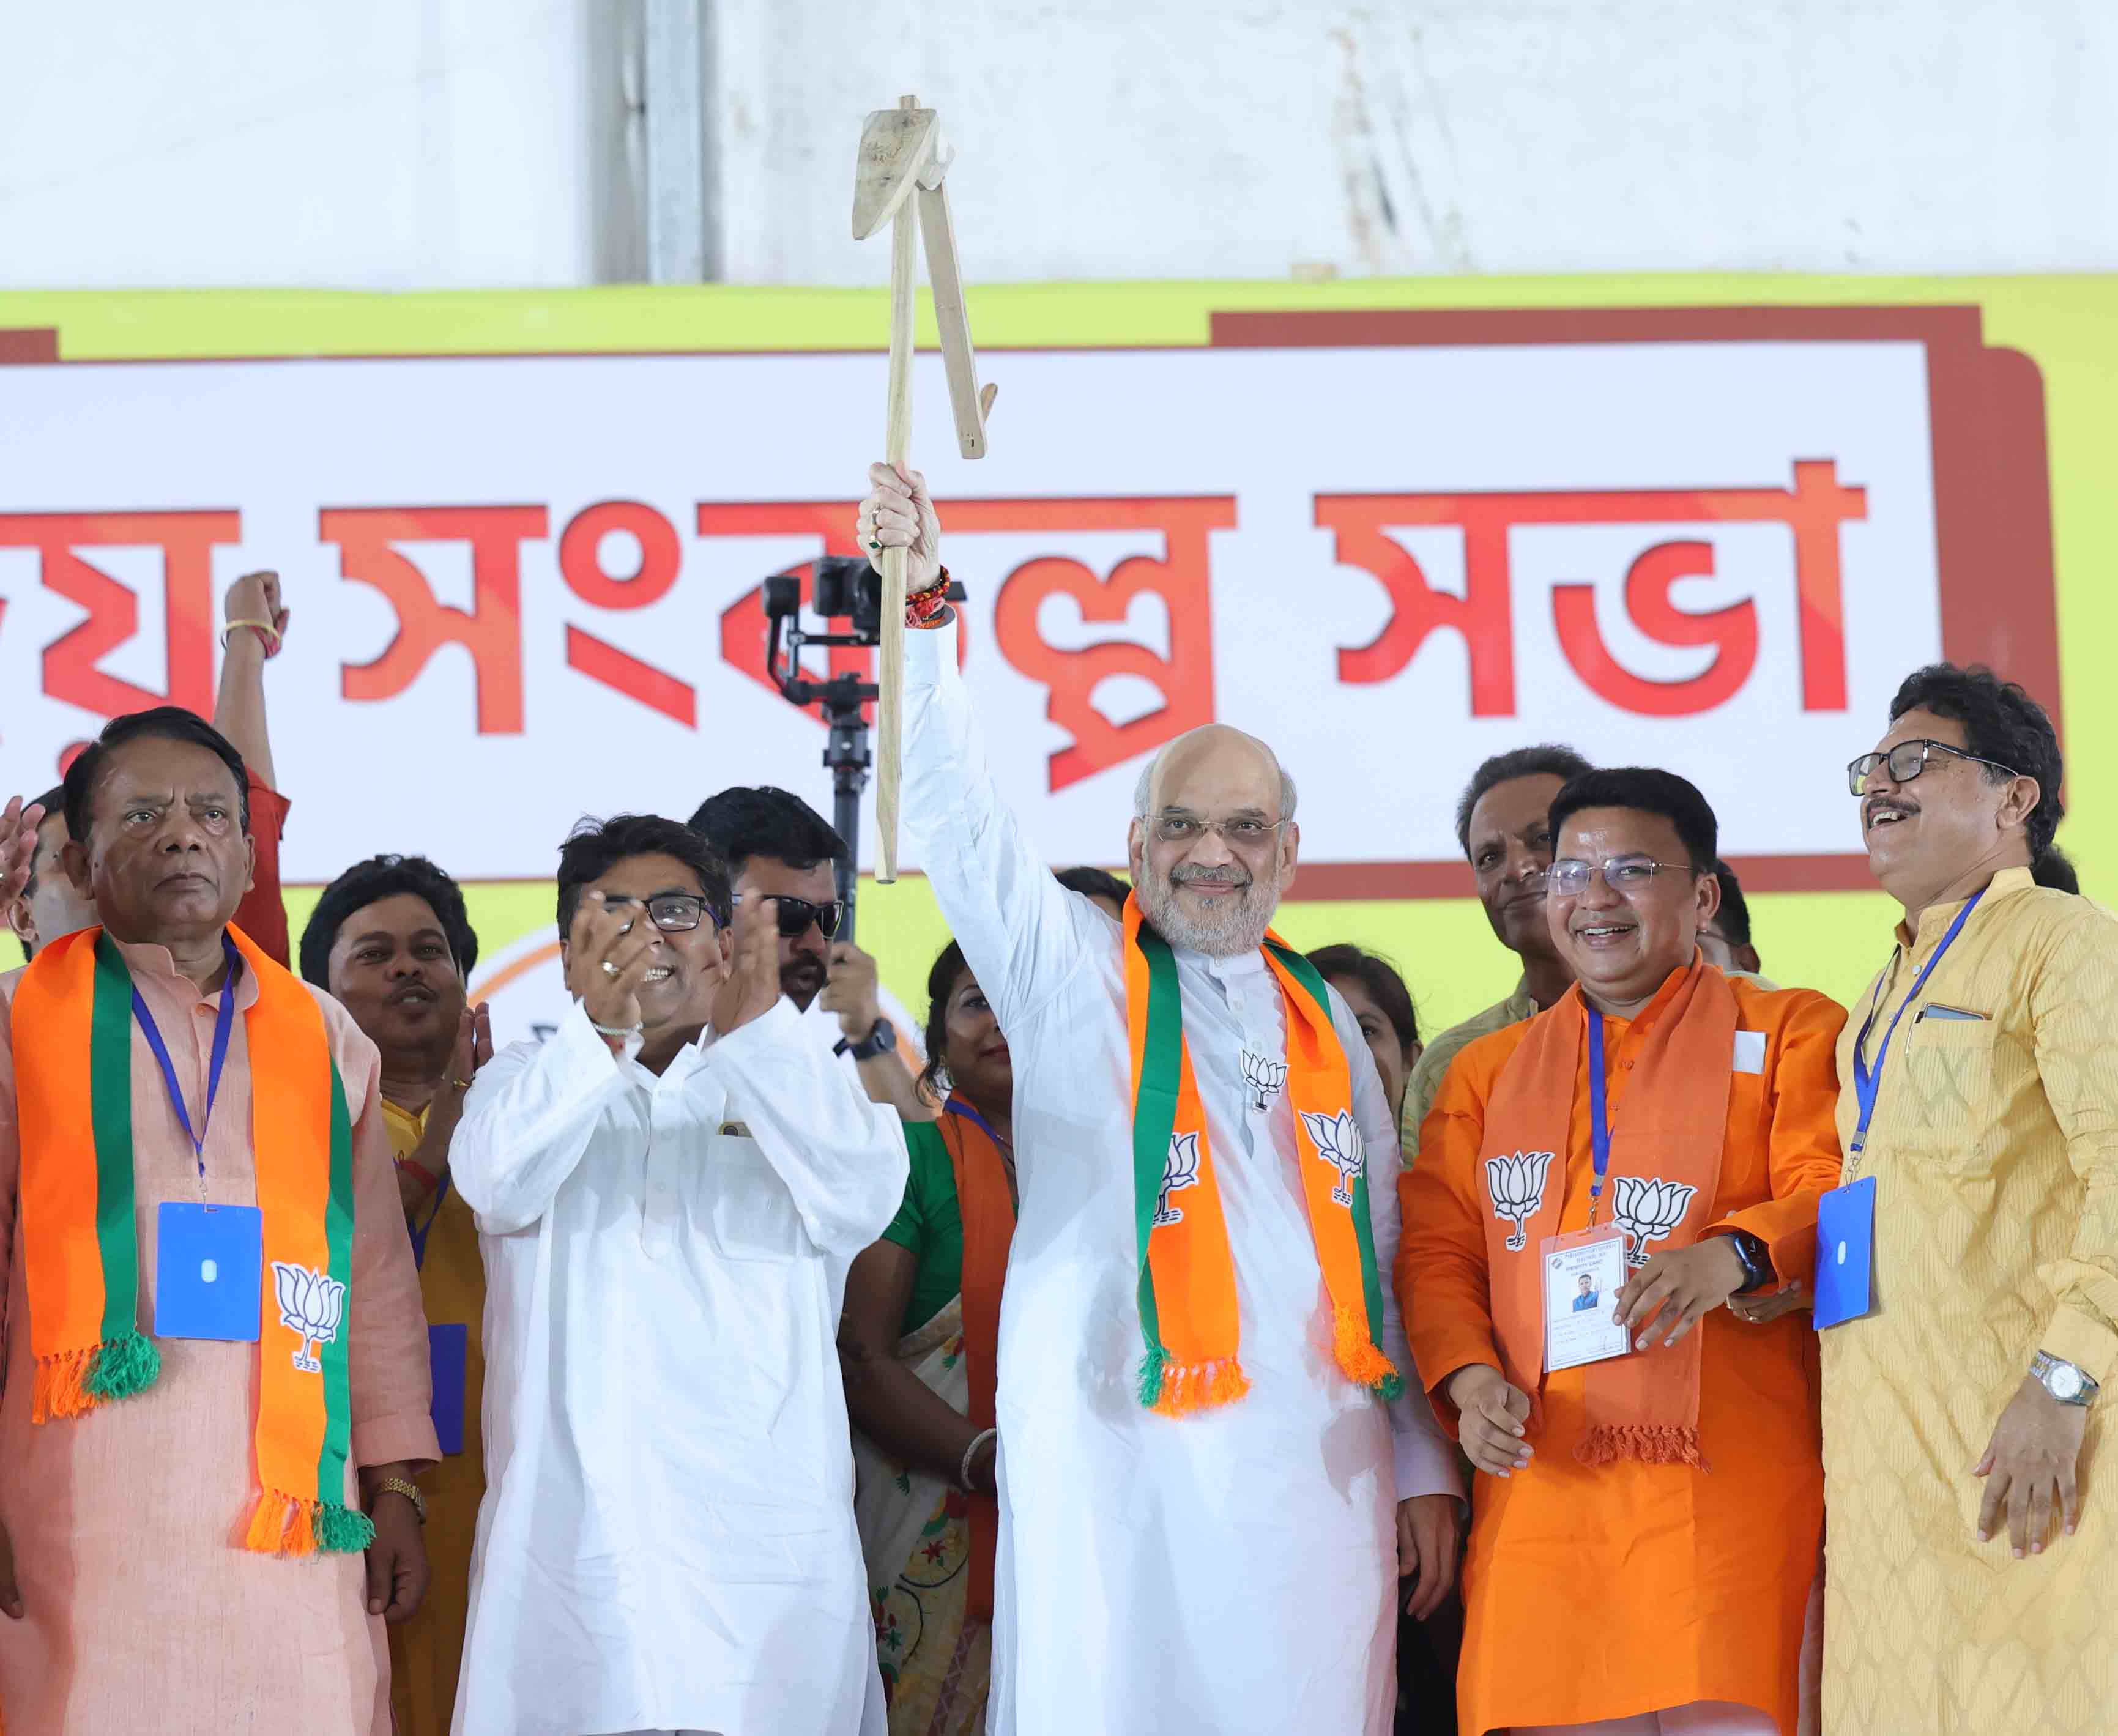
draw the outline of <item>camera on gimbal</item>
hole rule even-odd
[[[852,672],[816,681],[804,674],[799,660],[806,646],[853,649],[876,647],[881,639],[881,575],[866,558],[825,556],[813,562],[812,607],[826,626],[844,621],[848,630],[811,632],[801,625],[801,579],[794,574],[778,574],[762,581],[762,603],[770,626],[765,669],[784,698],[797,706],[820,705],[829,732],[822,759],[834,777],[834,825],[848,847],[837,868],[837,893],[848,911],[838,938],[853,940],[860,826],[860,799],[872,762],[865,706],[877,697],[877,686]],[[952,581],[946,595],[951,603],[965,600],[962,584]]]

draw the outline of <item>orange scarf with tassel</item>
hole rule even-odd
[[[1611,1154],[1603,1219],[1627,1230],[1629,1272],[1637,1271],[1653,1253],[1690,1246],[1713,1219],[1727,1124],[1738,1005],[1724,976],[1695,958],[1691,968],[1660,1008],[1618,1099],[1608,1110]],[[1495,1335],[1507,1380],[1538,1401],[1543,1378],[1542,1240],[1560,1232],[1575,1106],[1587,1102],[1584,1058],[1587,1011],[1578,985],[1536,1020],[1497,1078],[1487,1115],[1481,1164],[1488,1207],[1485,1226]],[[1659,1345],[1585,1367],[1587,1429],[1575,1456],[1588,1465],[1627,1458],[1704,1466],[1698,1428],[1701,1331],[1693,1331],[1673,1347]]]
[[[1141,1326],[1146,1346],[1138,1384],[1140,1403],[1166,1415],[1181,1415],[1239,1399],[1249,1388],[1240,1360],[1236,1274],[1209,1144],[1207,1124],[1182,1027],[1181,994],[1174,953],[1145,919],[1135,895],[1124,908],[1126,1006],[1135,1092],[1134,1147]],[[1331,1013],[1328,989],[1309,962],[1269,932],[1262,951],[1282,990],[1287,1036],[1286,1093],[1293,1116],[1305,1204],[1334,1318],[1334,1358],[1347,1378],[1389,1401],[1403,1391],[1403,1378],[1378,1345],[1382,1315],[1362,1139],[1352,1112],[1351,1072]]]

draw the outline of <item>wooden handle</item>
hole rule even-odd
[[[895,547],[884,550],[881,561],[881,634],[877,667],[878,697],[876,724],[877,882],[888,884],[896,879],[906,577],[909,551]],[[912,378],[918,227],[916,201],[907,198],[892,218],[891,322],[885,454],[889,462],[901,469],[909,468],[912,407]]]
[[[991,399],[980,395],[946,183],[930,190],[922,186],[917,196],[939,341],[945,364],[960,454],[967,460],[985,455],[984,415]]]

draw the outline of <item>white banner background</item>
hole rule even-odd
[[[1479,758],[1530,741],[1565,739],[1603,763],[1663,763],[1699,781],[1720,810],[1726,854],[1845,854],[1858,847],[1841,768],[1872,741],[1897,681],[1940,652],[1926,357],[1920,343],[1843,341],[1012,353],[983,358],[1001,390],[986,461],[955,459],[938,358],[919,359],[920,444],[948,526],[951,499],[1037,500],[1060,528],[947,536],[945,558],[972,591],[968,670],[1001,774],[1053,861],[1117,860],[1138,759],[1051,792],[1047,760],[1071,736],[1047,717],[1047,691],[1000,652],[992,617],[999,584],[1023,560],[1071,556],[1102,577],[1123,556],[1166,554],[1158,531],[1065,529],[1067,499],[1232,497],[1232,526],[1209,536],[1214,714],[1271,739],[1301,784],[1305,862],[1447,862],[1456,793]],[[579,815],[650,808],[679,815],[728,783],[779,783],[829,809],[821,727],[722,659],[720,615],[766,575],[820,552],[815,536],[701,537],[699,502],[853,501],[879,441],[884,362],[873,355],[751,355],[67,365],[0,369],[11,439],[0,514],[212,509],[240,511],[241,544],[214,552],[215,589],[254,566],[278,567],[295,615],[286,653],[267,672],[275,758],[296,807],[284,856],[289,881],[316,881],[381,848],[425,852],[465,880],[543,877]],[[1841,529],[1847,708],[1802,709],[1792,533],[1778,523],[1528,524],[1511,533],[1514,710],[1474,718],[1464,639],[1438,630],[1394,678],[1367,686],[1338,680],[1337,654],[1374,640],[1392,612],[1382,584],[1334,556],[1318,495],[1785,488],[1802,460],[1829,460],[1866,506]],[[523,732],[479,735],[469,653],[445,645],[396,698],[358,704],[342,698],[340,668],[379,657],[400,628],[378,591],[342,579],[339,547],[319,538],[322,509],[543,506],[549,534],[520,546]],[[1627,618],[1624,578],[1644,549],[1681,538],[1713,544],[1716,575],[1677,583],[1673,603],[1693,613],[1755,601],[1760,650],[1741,690],[1698,716],[1645,717],[1599,698],[1567,660],[1553,623],[1552,587],[1592,584],[1604,644],[1635,676],[1667,682],[1699,674],[1714,651],[1658,644]],[[34,793],[100,717],[43,695],[40,653],[85,613],[43,584],[35,549],[0,547],[0,676],[7,695],[0,752],[10,786]],[[576,513],[606,500],[647,502],[676,529],[682,577],[663,600],[634,612],[591,607],[560,575],[560,535]],[[160,558],[153,549],[81,548],[82,557],[138,593],[139,630],[99,667],[150,690],[167,687]],[[690,729],[566,666],[571,625],[697,689],[697,726]],[[1170,603],[1140,594],[1122,621],[1087,621],[1063,593],[1038,605],[1038,632],[1058,650],[1117,638],[1169,651]],[[1437,524],[1394,532],[1439,591],[1462,591],[1464,536]],[[401,543],[443,605],[473,606],[467,543]],[[1120,723],[1161,703],[1151,684],[1123,676],[1103,683],[1094,703]],[[637,557],[612,537],[603,564],[623,576]]]

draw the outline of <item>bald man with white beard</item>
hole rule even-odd
[[[1412,1576],[1411,1609],[1429,1614],[1453,1582],[1461,1511],[1458,1460],[1414,1383],[1394,1301],[1368,1275],[1389,1272],[1398,1239],[1398,1143],[1387,1098],[1353,1015],[1267,928],[1297,864],[1296,788],[1265,742],[1223,725],[1194,730],[1166,746],[1140,781],[1127,847],[1136,893],[1122,923],[1059,886],[1029,844],[987,767],[956,662],[954,617],[935,608],[940,528],[922,479],[876,465],[858,523],[862,547],[909,549],[903,813],[941,907],[1011,1047],[1018,1211],[1000,1331],[997,1401],[1000,1503],[989,1728],[995,1736],[1164,1736],[1168,1731],[1386,1736],[1394,1717],[1395,1601],[1399,1572]]]

